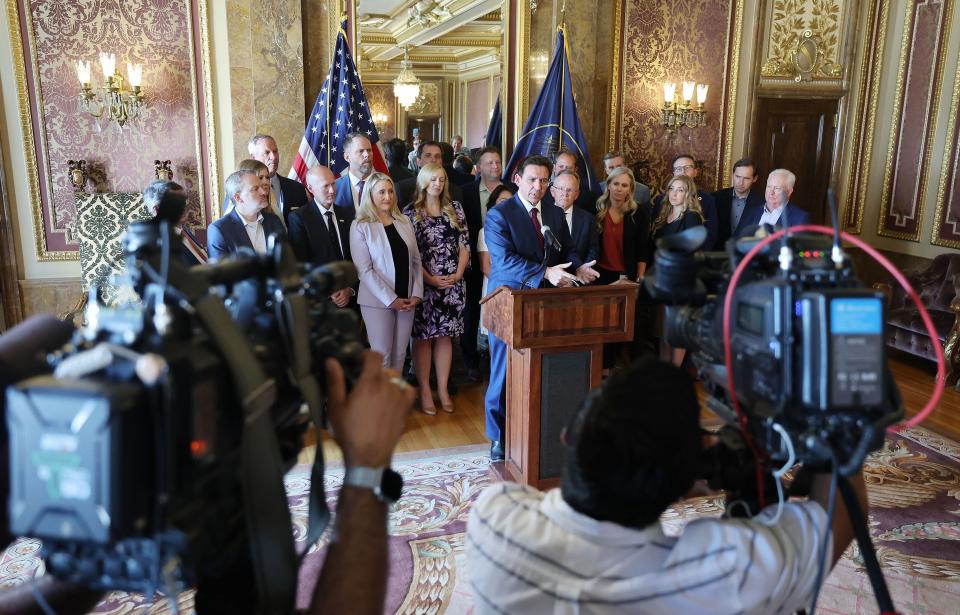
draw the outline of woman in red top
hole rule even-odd
[[[625,167],[620,167],[613,170],[608,177],[605,192],[597,201],[598,212],[596,216],[598,230],[600,235],[600,254],[597,265],[600,275],[598,284],[610,284],[622,279],[639,282],[644,276],[648,252],[649,232],[649,212],[646,207],[640,207],[634,200],[635,179],[631,170]]]

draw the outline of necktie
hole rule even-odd
[[[338,261],[339,260],[343,260],[343,253],[339,241],[333,217],[331,211],[325,212],[328,235],[330,241]]]
[[[530,213],[537,239],[539,245],[541,250],[544,249],[544,239],[541,230],[541,224],[539,220],[539,210],[536,208],[532,208]]]
[[[357,184],[357,203],[359,204],[362,200],[362,193],[365,182],[365,180],[360,180]]]

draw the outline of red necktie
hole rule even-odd
[[[532,222],[534,227],[537,239],[539,245],[541,250],[545,249],[544,248],[544,239],[541,230],[541,224],[539,220],[539,212],[536,207],[532,208],[530,213]]]

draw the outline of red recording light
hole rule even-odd
[[[190,444],[190,448],[191,454],[195,457],[200,457],[206,455],[208,449],[208,445],[206,440],[192,440]]]

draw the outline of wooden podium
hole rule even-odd
[[[483,325],[508,345],[506,396],[505,478],[542,489],[558,485],[563,456],[560,434],[589,391],[600,386],[604,343],[627,341],[633,339],[635,304],[639,288],[637,284],[627,282],[602,286],[517,290],[501,286],[484,298]]]

